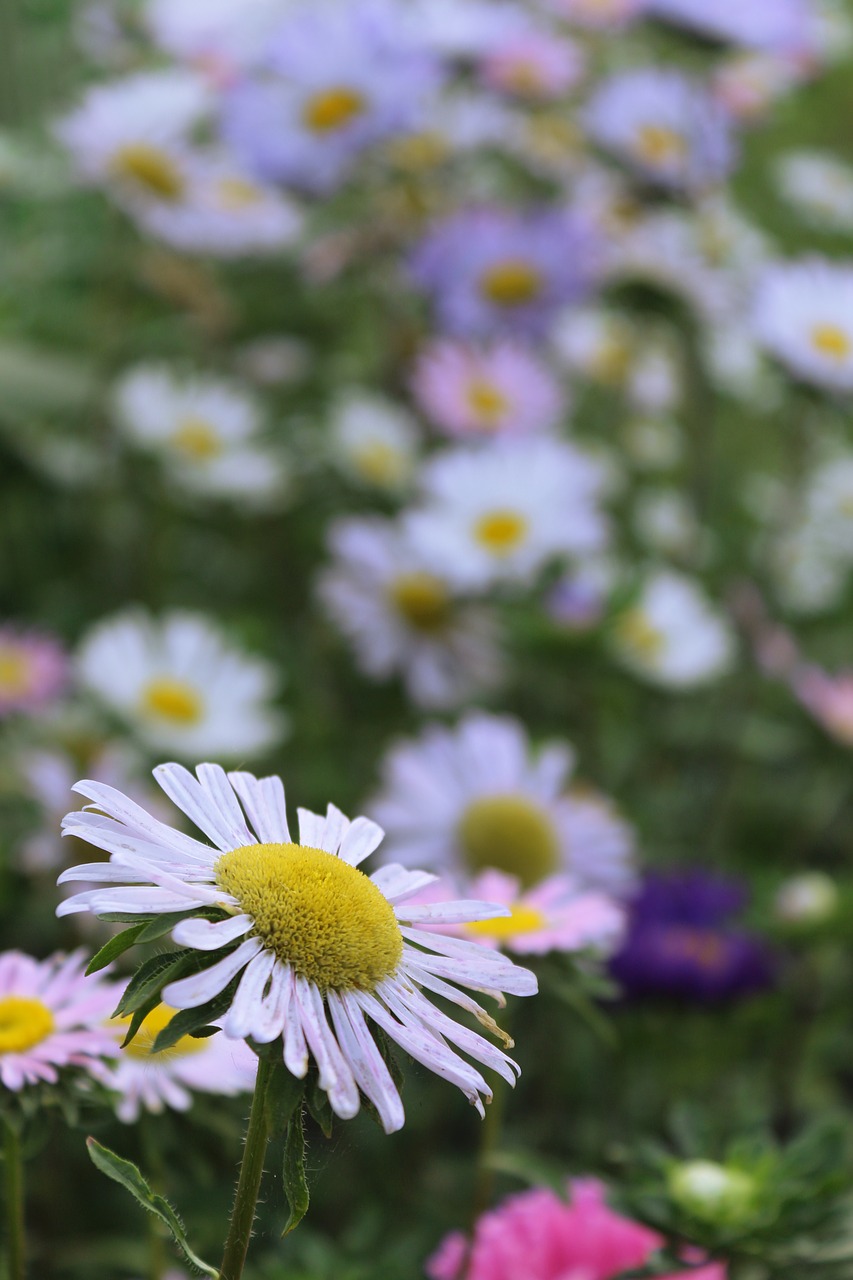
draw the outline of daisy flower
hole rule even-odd
[[[814,151],[796,151],[782,157],[776,164],[777,185],[781,194],[800,216],[818,229],[831,231],[850,232],[853,228],[853,168],[837,157],[829,153]]]
[[[630,321],[620,313],[599,307],[569,308],[560,318],[554,328],[552,338],[555,351],[562,365],[569,371],[577,376],[610,386],[624,385],[639,348],[639,336]]]
[[[489,993],[534,994],[535,975],[478,944],[430,932],[430,926],[494,917],[496,905],[469,901],[418,907],[406,903],[431,877],[388,865],[368,877],[358,866],[380,844],[383,830],[364,817],[351,822],[331,804],[323,816],[299,809],[299,842],[290,838],[281,779],[225,770],[214,764],[199,764],[194,775],[175,763],[155,768],[157,783],[213,844],[208,844],[164,826],[113,789],[86,780],[76,785],[98,811],[69,814],[64,830],[110,852],[110,860],[70,869],[62,880],[98,878],[109,887],[86,891],[60,904],[58,913],[119,911],[148,916],[213,906],[222,910],[220,920],[189,916],[172,929],[173,941],[211,958],[207,968],[163,987],[162,1002],[178,1009],[199,1008],[234,986],[222,1027],[227,1037],[269,1043],[281,1038],[284,1065],[296,1078],[305,1077],[312,1056],[333,1111],[343,1120],[357,1114],[362,1092],[375,1106],[388,1133],[404,1124],[402,1102],[368,1026],[370,1020],[420,1063],[458,1086],[482,1115],[492,1092],[479,1070],[457,1054],[454,1046],[514,1084],[517,1067],[506,1054],[438,1009],[424,991],[444,995],[494,1030],[492,1018],[460,986]]]
[[[117,425],[126,438],[139,447],[160,456],[167,468],[171,482],[182,490],[210,497],[265,505],[284,495],[286,476],[282,458],[259,442],[262,418],[253,396],[237,383],[206,374],[183,375],[165,365],[145,364],[128,369],[120,378],[112,394]]]
[[[737,51],[718,62],[712,74],[712,86],[714,95],[734,119],[749,122],[759,119],[778,101],[783,98],[803,80],[803,69],[789,57],[763,51]]]
[[[332,449],[339,466],[354,480],[371,488],[394,491],[405,487],[413,477],[417,463],[420,440],[417,425],[409,413],[384,397],[352,389],[343,391],[333,409],[330,431]]]
[[[124,1123],[134,1123],[143,1111],[157,1115],[167,1109],[185,1111],[191,1108],[193,1091],[232,1096],[254,1090],[258,1058],[244,1042],[231,1040],[219,1033],[203,1038],[183,1036],[170,1049],[154,1054],[152,1050],[157,1034],[166,1027],[177,1011],[161,1004],[145,1017],[134,1039],[119,1052],[118,1059],[105,1074],[104,1084],[119,1095],[115,1112]],[[123,1035],[130,1021],[130,1017],[119,1019]]]
[[[750,0],[749,4],[740,0],[646,0],[646,12],[651,16],[665,20],[719,40],[742,44],[752,48],[805,55],[810,51],[812,18],[809,0]]]
[[[399,525],[377,518],[341,520],[333,525],[328,540],[336,561],[321,575],[317,589],[326,611],[354,647],[358,669],[374,679],[387,679],[398,672],[413,703],[426,708],[453,707],[498,683],[503,676],[497,621],[487,608],[460,600],[456,586],[429,566]]]
[[[449,435],[474,437],[534,433],[554,427],[566,409],[566,396],[546,363],[525,347],[504,340],[480,349],[445,340],[438,340],[423,350],[418,359],[412,379],[413,390],[420,408],[429,420]]]
[[[388,754],[382,768],[382,788],[369,807],[388,834],[387,856],[407,866],[425,866],[443,874],[477,874],[491,868],[517,878],[525,886],[533,886],[561,871],[572,875],[580,888],[623,895],[632,885],[633,838],[629,827],[614,813],[607,800],[586,789],[565,792],[574,763],[572,750],[565,744],[551,743],[534,753],[522,724],[511,718],[471,712],[453,730],[437,725],[428,726],[418,739],[399,743]]]
[[[202,6],[195,0],[147,0],[144,12],[145,25],[154,42],[164,51],[202,71],[218,86],[227,85],[241,71],[254,65],[260,60],[269,38],[290,7],[290,0],[206,0]]]
[[[500,440],[487,449],[462,447],[446,451],[427,465],[421,475],[426,500],[424,507],[409,514],[406,524],[413,542],[428,564],[463,589],[483,589],[495,582],[510,581],[529,585],[544,565],[556,556],[581,556],[600,549],[606,541],[607,527],[598,505],[607,478],[598,462],[571,444],[542,437],[528,440]]]
[[[846,392],[853,390],[853,265],[813,257],[790,263],[780,263],[770,267],[759,282],[754,303],[752,321],[755,333],[762,346],[779,360],[796,377],[826,390]]]
[[[68,681],[69,669],[68,657],[57,639],[48,634],[8,623],[0,625],[0,718],[17,712],[32,713],[40,711],[57,699],[64,690]]]
[[[636,170],[641,176],[667,187],[684,190],[705,187],[724,177],[734,161],[728,116],[705,89],[677,71],[652,68],[640,68],[612,74],[599,85],[581,116],[591,139]]]
[[[612,624],[609,638],[612,650],[622,664],[639,676],[666,687],[689,688],[717,679],[731,668],[734,658],[734,635],[729,621],[719,613],[692,579],[670,570],[657,570],[648,575],[635,602],[617,615]]]
[[[565,95],[576,85],[582,76],[584,67],[583,56],[577,45],[548,31],[531,28],[526,31],[511,34],[508,38],[492,47],[480,64],[480,76],[485,86],[502,93],[528,101],[545,101]]]
[[[83,639],[76,659],[80,681],[109,708],[122,717],[150,749],[171,749],[186,757],[209,750],[240,757],[261,753],[281,740],[285,727],[282,717],[268,706],[279,680],[273,665],[233,648],[214,623],[203,615],[173,610],[158,622],[140,610],[133,609],[99,622]]]
[[[0,953],[0,1082],[6,1089],[18,1091],[25,1086],[40,1082],[55,1083],[62,1067],[78,1067],[101,1080],[105,1059],[115,1057],[118,1051],[114,1036],[104,1027],[116,1001],[116,986],[100,976],[85,976],[86,959],[82,952],[70,955],[56,954],[41,962],[17,951]]]

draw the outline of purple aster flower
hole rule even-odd
[[[369,145],[421,125],[424,109],[440,79],[439,61],[416,42],[399,9],[383,0],[354,0],[349,6],[327,3],[302,3],[279,27],[266,55],[264,77],[246,80],[236,86],[226,100],[223,133],[246,163],[262,176],[318,193],[329,192],[347,178],[358,155]]]
[[[739,882],[695,869],[686,871],[648,875],[632,905],[625,943],[611,964],[613,974],[628,996],[667,995],[705,1003],[736,998],[769,986],[774,976],[774,961],[764,940],[732,926],[731,920],[746,904],[746,891]]]
[[[478,207],[460,211],[434,227],[413,253],[410,269],[415,284],[432,296],[440,327],[459,336],[488,336],[510,333],[541,334],[562,305],[579,300],[591,285],[599,262],[595,235],[589,226],[567,211],[520,211],[491,207]]]

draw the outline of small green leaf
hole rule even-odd
[[[145,922],[134,925],[122,931],[105,943],[90,961],[85,972],[87,976],[99,971],[104,968],[121,955],[138,940],[140,935],[146,927]]]
[[[167,981],[171,981],[190,971],[198,960],[200,953],[188,950],[180,950],[154,956],[143,962],[134,973],[117,1006],[113,1016],[119,1016],[133,1012],[149,999],[152,993],[159,993]],[[204,967],[201,963],[198,968]]]
[[[305,1158],[306,1153],[303,1122],[303,1108],[300,1104],[293,1112],[288,1123],[284,1149],[283,1176],[284,1187],[290,1211],[289,1216],[282,1233],[282,1237],[290,1233],[299,1223],[307,1212],[309,1205],[309,1192],[306,1175]]]
[[[206,1029],[211,1022],[220,1017],[227,1011],[231,1004],[242,974],[238,974],[219,995],[201,1006],[179,1011],[158,1034],[151,1048],[153,1054],[159,1053],[173,1046],[184,1036],[193,1036],[204,1028],[206,1034],[210,1034]],[[213,1027],[213,1032],[220,1029]]]
[[[122,1158],[90,1137],[87,1141],[87,1149],[92,1161],[101,1172],[124,1187],[144,1209],[157,1217],[166,1225],[179,1248],[188,1262],[205,1275],[217,1280],[219,1272],[199,1258],[190,1248],[182,1222],[165,1198],[152,1191],[139,1169],[131,1162]]]

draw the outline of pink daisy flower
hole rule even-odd
[[[525,891],[518,878],[495,870],[487,870],[467,886],[467,896],[501,904],[508,909],[510,915],[471,923],[460,927],[461,932],[484,945],[526,955],[560,951],[571,952],[589,949],[609,954],[618,945],[625,923],[625,911],[615,901],[602,892],[584,891],[573,877],[562,874],[554,875]]]
[[[421,410],[432,423],[451,436],[493,436],[505,434],[525,434],[550,430],[566,410],[566,395],[546,364],[521,345],[504,341],[479,349],[443,339],[426,348],[419,357],[413,376],[413,390]]]
[[[67,682],[69,670],[66,653],[56,639],[49,635],[8,624],[0,626],[0,717],[15,712],[34,712],[42,709],[62,692]]]
[[[562,96],[572,89],[582,77],[584,66],[583,55],[577,46],[567,39],[560,39],[545,31],[528,30],[513,33],[489,51],[480,68],[481,78],[487,87],[502,93],[529,100],[546,100]]]
[[[105,1024],[116,1002],[116,987],[100,976],[85,976],[86,957],[82,951],[69,955],[57,954],[40,962],[16,950],[0,954],[0,1082],[8,1089],[17,1091],[29,1084],[57,1082],[59,1068],[75,1065],[102,1079],[105,1058],[115,1057],[118,1051],[114,1035],[107,1030]]]
[[[603,1185],[593,1178],[570,1181],[568,1203],[548,1189],[534,1189],[510,1197],[477,1221],[471,1242],[459,1231],[448,1236],[426,1263],[425,1270],[431,1280],[514,1280],[523,1273],[525,1280],[611,1280],[626,1271],[643,1266],[663,1241],[656,1232],[608,1208]],[[660,1280],[726,1280],[725,1266],[713,1263],[669,1276]]]

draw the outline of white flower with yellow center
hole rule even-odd
[[[552,337],[558,360],[573,374],[608,386],[619,387],[624,385],[639,353],[640,337],[632,323],[624,315],[599,307],[568,309],[556,324]]]
[[[167,1109],[185,1111],[191,1108],[193,1091],[232,1096],[253,1090],[257,1071],[257,1057],[244,1042],[231,1040],[221,1034],[200,1038],[182,1036],[170,1049],[155,1053],[151,1052],[157,1035],[171,1020],[177,1010],[161,1004],[145,1017],[134,1039],[120,1051],[118,1059],[105,1076],[104,1083],[118,1095],[116,1114],[124,1123],[135,1123],[142,1111],[158,1114]],[[130,1017],[119,1020],[122,1037],[127,1031]]]
[[[336,560],[319,578],[319,595],[328,613],[355,649],[358,668],[372,678],[383,680],[399,673],[412,700],[421,707],[453,707],[500,682],[503,669],[496,618],[482,606],[461,601],[457,590],[447,578],[430,568],[398,525],[378,518],[341,520],[332,526],[329,542]]]
[[[362,485],[381,490],[398,490],[408,484],[415,470],[420,440],[416,422],[406,411],[383,397],[353,390],[342,393],[333,410],[330,431],[333,455],[341,469]]]
[[[717,679],[729,670],[734,660],[734,633],[728,620],[711,604],[695,581],[674,571],[658,570],[647,576],[635,601],[617,615],[611,626],[610,646],[620,662],[634,673],[659,685],[677,688],[689,688]]]
[[[121,432],[134,444],[161,457],[172,483],[182,490],[211,497],[252,502],[263,506],[275,502],[286,495],[287,479],[283,458],[260,441],[262,415],[252,395],[239,384],[209,375],[184,376],[164,365],[135,365],[121,377],[114,390],[115,417]]]
[[[794,376],[829,391],[850,392],[853,388],[853,265],[848,261],[837,263],[815,257],[790,263],[780,263],[767,270],[756,291],[752,320],[755,333],[762,346],[784,364]]]
[[[209,907],[221,908],[222,919],[186,918],[171,931],[177,944],[211,955],[209,967],[165,986],[162,1001],[178,1009],[198,1008],[234,986],[223,1026],[226,1037],[268,1043],[281,1039],[284,1065],[297,1078],[305,1077],[312,1056],[333,1111],[343,1119],[357,1114],[362,1093],[374,1104],[388,1133],[405,1122],[400,1096],[369,1028],[369,1020],[419,1062],[459,1087],[481,1114],[492,1092],[479,1070],[457,1054],[457,1048],[514,1084],[517,1067],[505,1053],[440,1010],[425,993],[437,993],[470,1012],[489,1030],[498,1031],[492,1017],[460,987],[488,993],[534,994],[535,975],[477,944],[433,933],[429,926],[491,918],[501,913],[497,904],[463,901],[427,906],[405,905],[433,877],[387,865],[368,877],[358,867],[381,842],[383,831],[365,817],[351,822],[331,804],[325,817],[299,809],[299,842],[290,837],[281,779],[236,772],[227,775],[218,765],[200,764],[195,776],[177,764],[163,764],[153,772],[161,787],[213,844],[209,845],[163,825],[113,789],[86,780],[76,786],[97,811],[69,814],[65,830],[110,853],[110,860],[70,869],[61,879],[102,880],[108,887],[84,892],[61,903],[58,914],[81,911],[151,915]]]
[[[173,610],[158,622],[139,610],[131,610],[100,622],[84,637],[76,659],[81,683],[126,721],[151,750],[169,749],[186,758],[213,751],[228,757],[245,757],[261,753],[282,739],[286,726],[282,716],[269,705],[281,679],[272,664],[234,648],[216,625],[207,616]]]
[[[133,211],[150,204],[178,205],[183,199],[192,176],[193,158],[186,141],[190,131],[210,110],[212,99],[202,78],[188,71],[170,69],[143,72],[91,88],[78,108],[58,122],[55,132],[72,157],[82,177],[90,183],[106,186]]]
[[[532,585],[537,573],[554,557],[581,556],[600,549],[606,542],[607,527],[598,505],[605,485],[605,475],[599,463],[572,444],[546,438],[519,440],[506,438],[486,447],[447,450],[426,467],[421,478],[427,502],[406,519],[412,542],[433,569],[464,589],[482,589],[502,580]]]
[[[583,789],[567,791],[574,755],[566,744],[550,743],[534,753],[523,726],[515,719],[471,712],[453,730],[437,725],[428,726],[418,740],[401,742],[388,754],[382,769],[382,789],[368,808],[387,831],[387,856],[409,866],[425,866],[442,873],[475,875],[490,868],[515,877],[525,886],[537,884],[556,873],[569,871],[580,888],[623,894],[633,886],[633,838],[630,830],[604,798]]]
[[[848,232],[853,231],[853,171],[849,164],[828,152],[810,151],[789,152],[777,162],[776,171],[777,186],[781,194],[801,217],[813,226],[821,230]]]

